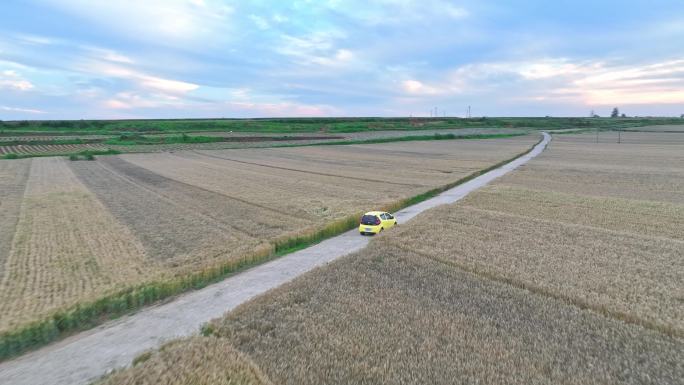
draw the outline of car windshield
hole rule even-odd
[[[374,215],[363,215],[361,219],[361,224],[366,225],[375,225],[379,224],[379,219]]]

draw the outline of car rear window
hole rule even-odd
[[[361,224],[366,225],[375,225],[377,224],[379,220],[378,219],[375,215],[363,215],[361,219]]]

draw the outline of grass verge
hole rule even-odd
[[[257,265],[312,245],[355,228],[361,212],[330,223],[322,228],[305,235],[287,238],[277,239],[242,259],[234,260],[187,275],[163,281],[151,282],[137,287],[119,291],[93,302],[80,304],[70,309],[58,312],[44,320],[33,323],[14,331],[0,334],[0,362],[27,351],[44,345],[79,331],[87,329],[161,300],[175,296],[187,291],[201,288]],[[481,175],[529,153],[543,138],[527,150],[515,156],[453,182],[426,192],[382,207],[386,211],[396,211],[431,198],[451,188],[469,181]]]
[[[113,138],[103,141],[104,144],[125,146],[140,145],[171,144],[188,143],[186,144],[221,142],[225,139],[221,137],[201,136],[191,136],[183,133],[180,135],[153,137],[136,134],[123,134]]]
[[[299,147],[310,146],[333,145],[375,144],[382,143],[417,141],[445,140],[474,139],[500,139],[528,135],[529,133],[525,132],[523,133],[501,134],[476,134],[468,135],[442,134],[436,133],[432,135],[415,135],[396,137],[380,138],[357,140],[332,141],[328,142],[305,144],[288,144],[268,146],[269,147]]]

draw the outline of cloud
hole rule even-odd
[[[339,114],[339,110],[333,107],[324,105],[311,105],[287,102],[268,103],[256,102],[228,102],[224,105],[233,110],[258,116],[271,117],[284,117],[288,116],[307,117],[333,116]]]
[[[144,94],[132,92],[123,92],[115,94],[113,98],[107,99],[101,104],[107,108],[119,110],[126,109],[156,108],[169,107],[181,108],[187,105],[179,97],[171,97],[160,94]]]
[[[657,110],[680,113],[683,87],[680,44],[684,32],[681,15],[684,5],[653,6],[633,5],[618,17],[605,11],[614,7],[598,2],[561,3],[431,0],[345,0],[276,2],[213,0],[154,0],[138,1],[39,0],[24,2],[8,2],[2,13],[9,22],[0,37],[0,105],[51,111],[49,117],[121,116],[158,117],[217,115],[245,116],[297,114],[301,116],[328,114],[407,114],[435,107],[461,111],[471,104],[480,114],[584,114],[595,106],[638,104],[644,108],[629,107],[630,112],[645,115]]]
[[[137,87],[149,91],[153,91],[178,96],[176,95],[184,94],[199,88],[198,84],[160,77],[148,74],[127,66],[94,60],[90,60],[83,63],[79,64],[79,69],[83,72],[96,76],[100,76],[108,78],[116,78],[132,82]]]
[[[131,64],[135,63],[133,59],[114,50],[101,48],[97,47],[87,46],[81,47],[89,52],[92,56],[106,61],[118,63]]]
[[[249,17],[258,28],[262,30],[265,30],[270,28],[270,23],[264,18],[260,16],[252,14]]]
[[[387,26],[406,25],[412,23],[438,23],[446,20],[450,21],[466,19],[472,14],[467,8],[455,5],[448,0],[377,0],[372,2],[366,1],[332,1],[324,4],[337,13],[341,13],[351,19],[359,20],[364,24],[374,26]]]
[[[192,44],[205,43],[224,35],[216,32],[225,29],[228,18],[233,12],[233,7],[217,0],[147,0],[143,1],[135,0],[100,1],[78,0],[40,0],[44,3],[69,14],[74,15],[90,23],[97,28],[105,29],[120,36],[151,42],[160,45],[184,44],[187,48],[193,48]]]
[[[417,80],[406,80],[401,82],[401,86],[404,91],[409,94],[416,95],[434,95],[442,93],[447,92],[447,90],[425,85],[425,84]]]
[[[36,109],[24,108],[12,107],[8,106],[0,105],[0,110],[11,112],[16,112],[34,114],[43,114],[48,113],[45,111]]]
[[[9,89],[21,91],[27,91],[33,89],[34,85],[29,81],[20,76],[16,71],[12,70],[5,70],[0,72],[0,89]]]
[[[51,45],[60,41],[58,39],[42,36],[26,34],[18,34],[14,36],[23,43],[31,45]]]
[[[663,62],[634,66],[621,65],[617,66],[610,66],[604,65],[595,67],[591,73],[576,79],[569,88],[557,91],[560,93],[579,94],[586,104],[595,105],[650,104],[665,104],[684,103],[684,60],[672,60]]]
[[[444,4],[444,13],[453,19],[460,19],[468,17],[470,15],[469,11],[464,8],[455,6],[450,4],[446,4],[445,6]]]
[[[345,68],[350,69],[350,65],[358,59],[357,55],[350,49],[338,47],[339,41],[344,39],[345,35],[337,31],[321,31],[305,36],[300,36],[282,35],[280,44],[275,49],[278,53],[291,59],[292,62],[300,66],[313,66]]]
[[[134,76],[142,87],[148,88],[172,94],[183,94],[199,88],[199,85],[187,82],[186,82],[139,74],[134,74]]]

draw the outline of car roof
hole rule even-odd
[[[387,212],[381,211],[371,211],[364,214],[365,215],[378,215],[386,213]]]

